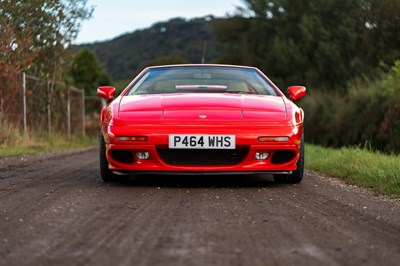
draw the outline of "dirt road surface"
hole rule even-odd
[[[105,184],[100,181],[98,166],[98,151],[93,149],[53,155],[23,156],[0,160],[0,265],[383,265],[400,265],[400,201],[376,196],[367,191],[346,185],[339,181],[307,171],[303,183],[296,185],[277,185],[267,176],[140,176],[131,178],[128,182]]]

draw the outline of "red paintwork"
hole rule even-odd
[[[108,100],[111,100],[113,97],[116,91],[114,87],[108,86],[102,86],[97,89],[97,95]]]
[[[119,113],[119,118],[126,119],[137,117],[139,112],[143,113],[151,111],[149,115],[155,118],[163,116],[164,119],[198,119],[198,111],[206,115],[208,119],[219,119],[224,120],[239,119],[250,119],[279,120],[286,119],[286,110],[284,101],[280,97],[251,95],[244,96],[239,94],[217,94],[213,93],[207,94],[192,94],[176,94],[154,95],[131,96],[123,97],[120,102]]]
[[[305,96],[306,94],[306,88],[303,86],[292,86],[288,88],[288,92],[290,96],[294,101],[300,98]]]
[[[124,96],[130,86],[137,79],[134,79],[123,92],[106,107],[102,111],[101,117],[102,127],[102,133],[106,141],[107,155],[110,169],[118,171],[144,171],[223,172],[242,171],[246,172],[287,171],[295,170],[298,157],[299,147],[303,129],[303,111],[287,98],[275,87],[279,96],[251,95],[220,93],[196,93],[155,94]],[[227,166],[208,166],[170,165],[163,161],[157,152],[156,147],[168,147],[168,134],[236,134],[236,147],[248,146],[249,150],[243,161],[235,165]],[[275,153],[278,150],[290,150],[295,151],[297,155],[291,161],[281,164],[272,164],[271,160],[259,161],[254,159],[256,151]],[[134,153],[138,151],[146,151],[150,153],[150,159],[127,164],[116,161],[111,157],[110,152],[115,149],[129,150]],[[288,142],[258,142],[259,136],[287,136],[291,138]],[[305,95],[305,88],[299,86],[289,87],[289,93],[293,101]],[[147,136],[148,140],[143,142],[137,141],[117,141],[116,136]],[[111,99],[107,91],[112,91],[109,86],[98,91],[103,91],[106,99]],[[208,119],[201,119],[198,115],[206,115]],[[266,80],[270,80],[260,72]],[[139,76],[148,70],[145,69]]]

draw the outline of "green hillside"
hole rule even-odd
[[[132,79],[143,67],[160,62],[172,63],[201,63],[204,45],[207,41],[206,62],[213,62],[219,55],[224,47],[220,44],[217,46],[213,28],[215,22],[219,20],[211,16],[200,18],[195,18],[190,20],[186,20],[181,18],[175,18],[165,22],[160,22],[155,24],[149,28],[126,34],[109,41],[95,43],[79,46],[89,48],[94,51],[100,61],[114,80]]]

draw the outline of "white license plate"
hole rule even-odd
[[[185,135],[179,134],[181,135],[169,135],[169,148],[172,149],[236,149],[236,135],[205,135],[201,134],[191,135]]]

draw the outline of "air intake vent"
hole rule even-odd
[[[295,156],[296,155],[294,151],[288,150],[281,150],[274,152],[274,153],[272,157],[271,162],[274,164],[280,164],[288,162],[292,160]]]
[[[233,165],[237,164],[243,160],[247,152],[248,148],[240,148],[233,150],[204,149],[158,149],[159,156],[167,163],[173,165]]]
[[[110,152],[112,158],[117,161],[122,163],[129,164],[134,162],[134,157],[131,151],[129,150],[112,150],[111,153]]]

